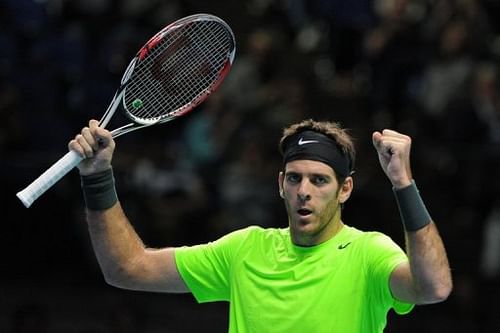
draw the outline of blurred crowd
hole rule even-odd
[[[77,171],[68,175],[27,211],[14,195],[67,151],[66,144],[92,118],[98,119],[107,107],[128,62],[142,44],[163,25],[185,15],[206,12],[220,16],[233,28],[238,45],[234,66],[221,88],[191,114],[176,121],[119,137],[113,164],[120,198],[131,221],[149,246],[187,245],[210,241],[232,230],[253,224],[275,227],[287,226],[285,210],[277,192],[277,176],[282,164],[277,147],[283,126],[307,118],[340,121],[356,139],[357,157],[354,194],[344,209],[344,222],[361,229],[384,231],[404,246],[403,233],[389,183],[380,168],[371,141],[372,131],[390,127],[413,137],[412,161],[414,177],[446,244],[456,285],[451,298],[442,304],[418,308],[407,317],[390,315],[387,332],[439,332],[445,329],[455,332],[500,332],[500,321],[493,300],[500,296],[500,114],[500,3],[495,0],[254,0],[235,1],[151,0],[0,0],[0,172],[2,212],[0,298],[0,332],[5,327],[14,332],[32,332],[15,323],[29,309],[45,320],[58,321],[58,313],[47,313],[51,296],[41,297],[40,304],[24,304],[12,290],[56,289],[59,285],[101,288],[103,283],[87,238]],[[69,293],[57,294],[77,303]],[[2,305],[2,295],[9,295],[9,301]]]

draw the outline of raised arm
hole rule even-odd
[[[109,131],[99,127],[97,121],[91,120],[88,127],[84,128],[74,139],[70,141],[68,147],[86,158],[78,166],[82,180],[87,209],[87,220],[91,239],[97,259],[105,278],[106,282],[117,287],[136,290],[164,292],[187,292],[188,290],[177,271],[174,254],[175,248],[153,249],[147,248],[143,243],[128,220],[117,198],[115,190],[111,164],[115,143]]]
[[[417,304],[437,303],[446,300],[452,289],[452,280],[445,248],[436,226],[425,208],[412,177],[410,165],[410,158],[411,138],[392,130],[386,130],[373,133],[373,144],[377,151],[382,168],[392,183],[405,229],[406,247],[406,252],[409,258],[409,263],[400,264],[391,274],[390,285],[394,297],[402,301]]]

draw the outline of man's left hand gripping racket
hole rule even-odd
[[[229,71],[235,55],[235,39],[231,28],[220,18],[207,14],[197,14],[183,18],[168,25],[150,39],[138,52],[128,66],[121,80],[121,84],[107,110],[100,121],[100,126],[105,128],[120,103],[124,113],[131,122],[110,132],[114,138],[137,129],[169,121],[187,113],[205,100],[220,84]],[[16,195],[27,208],[60,179],[76,166],[83,158],[73,151],[70,151],[31,184]]]

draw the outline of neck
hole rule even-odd
[[[331,220],[322,229],[315,233],[311,234],[307,234],[294,232],[293,228],[290,228],[291,239],[293,243],[298,246],[307,247],[318,245],[331,239],[340,232],[344,225],[344,224],[340,218],[340,208],[338,210]]]

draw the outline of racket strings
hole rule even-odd
[[[178,37],[169,47],[174,49],[175,53],[169,56],[169,63],[164,73],[164,78],[169,81],[162,81],[167,94],[171,97],[171,103],[182,106],[187,103],[195,97],[185,92],[198,91],[196,87],[197,83],[202,87],[207,85],[203,78],[208,78],[205,76],[197,77],[188,71],[187,73],[185,69],[195,68],[203,64],[195,63],[194,60],[203,60],[203,57],[196,53],[202,51],[191,47],[187,46],[187,37],[190,32],[186,32],[185,35]],[[191,62],[191,67],[182,66],[183,59],[189,59]],[[182,52],[176,51],[179,47],[179,43]],[[151,113],[143,116],[150,117]],[[170,108],[170,110],[175,109],[175,106]],[[200,37],[199,32],[196,36]]]
[[[191,22],[161,34],[161,39],[154,44],[143,59],[138,61],[126,89],[124,101],[125,107],[132,116],[145,120],[157,121],[159,118],[172,116],[188,107],[198,99],[209,93],[209,89],[217,82],[219,76],[225,65],[234,46],[234,41],[231,33],[221,22],[205,20]]]

